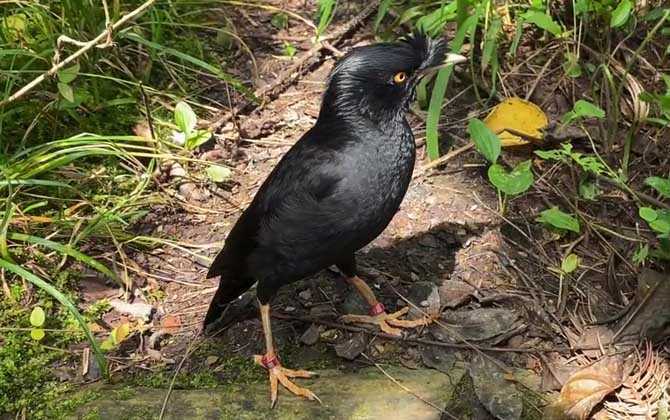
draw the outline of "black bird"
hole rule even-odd
[[[220,276],[220,284],[204,320],[205,328],[219,318],[225,306],[258,282],[257,292],[266,344],[266,355],[255,357],[256,362],[269,370],[272,406],[276,402],[278,381],[294,394],[318,400],[315,394],[294,384],[287,378],[311,376],[311,372],[290,370],[282,367],[275,351],[271,331],[269,303],[280,287],[302,279],[335,264],[370,305],[370,316],[347,315],[344,321],[374,323],[387,333],[400,335],[399,327],[410,328],[427,324],[430,320],[398,320],[409,308],[388,315],[367,284],[356,275],[355,252],[373,240],[385,229],[398,209],[410,183],[415,159],[415,141],[405,114],[415,96],[415,89],[422,77],[436,69],[466,60],[461,55],[447,54],[445,42],[416,33],[399,42],[377,44],[356,48],[340,59],[331,73],[316,123],[284,156],[265,181],[226,239],[225,245],[210,267],[207,278]]]

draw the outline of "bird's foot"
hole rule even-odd
[[[421,326],[429,325],[433,321],[432,317],[427,316],[414,320],[403,320],[397,319],[409,312],[409,307],[405,307],[399,311],[389,314],[385,313],[383,304],[379,303],[371,308],[369,316],[361,315],[345,315],[341,318],[343,322],[350,323],[362,323],[378,325],[381,330],[385,333],[396,336],[401,336],[401,328],[415,328]]]
[[[271,394],[271,407],[275,406],[277,400],[278,390],[278,383],[281,383],[287,390],[296,395],[311,400],[315,400],[321,403],[321,400],[312,392],[309,389],[303,388],[293,383],[289,378],[309,378],[317,374],[304,370],[294,370],[282,367],[276,355],[268,356],[254,355],[254,362],[268,370],[269,374]]]

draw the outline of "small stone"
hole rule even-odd
[[[317,324],[313,324],[301,335],[300,341],[305,344],[310,346],[315,344],[318,342],[320,334],[320,328]]]
[[[284,312],[293,312],[297,309],[295,307],[291,306],[287,306],[284,308]]]
[[[219,357],[217,356],[211,355],[206,358],[205,363],[208,367],[210,367],[216,363],[219,359]]]
[[[312,296],[312,294],[310,290],[308,289],[301,291],[298,295],[300,299],[307,301],[311,300]]]

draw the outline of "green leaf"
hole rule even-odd
[[[337,4],[337,0],[317,0],[318,6],[318,14],[319,20],[317,30],[317,38],[321,36],[332,20],[334,16],[335,9]]]
[[[638,213],[641,218],[649,223],[654,221],[654,220],[658,219],[658,213],[654,209],[647,207],[640,207]]]
[[[543,211],[538,218],[537,221],[561,230],[571,231],[576,233],[580,233],[580,223],[575,217],[563,212],[555,206],[551,208]]]
[[[42,340],[45,336],[45,332],[43,329],[39,328],[35,328],[30,330],[30,334],[32,339],[36,341],[38,341]]]
[[[468,125],[468,131],[477,149],[489,162],[494,163],[497,161],[501,151],[501,142],[497,135],[490,130],[480,119],[471,119]]]
[[[219,165],[210,165],[206,170],[207,175],[212,181],[216,183],[221,183],[231,178],[232,172],[229,168]]]
[[[562,150],[558,149],[552,150],[545,150],[547,151],[540,150],[536,150],[534,153],[541,158],[545,160],[552,160],[556,161],[567,162],[568,158]]]
[[[72,88],[70,85],[63,83],[58,83],[57,85],[59,93],[60,93],[63,98],[70,102],[74,102],[74,93]]]
[[[649,248],[648,244],[646,244],[639,247],[634,254],[632,259],[634,264],[639,265],[643,264],[646,260],[649,254]]]
[[[105,351],[109,351],[115,348],[115,345],[110,334],[110,337],[109,337],[100,343],[100,348]]]
[[[663,219],[660,218],[649,222],[650,227],[656,232],[662,234],[666,234],[670,233],[670,221]]]
[[[625,24],[628,20],[632,12],[633,4],[630,0],[622,0],[615,9],[612,13],[610,21],[610,27],[613,28],[619,27]]]
[[[587,118],[591,117],[601,119],[605,117],[605,111],[601,108],[594,104],[588,101],[584,100],[578,100],[573,107],[576,117],[582,117]]]
[[[572,110],[564,115],[561,120],[565,123],[567,123],[580,118],[596,118],[601,119],[605,117],[605,111],[601,108],[588,101],[584,100],[578,100],[574,105]]]
[[[284,41],[283,46],[283,54],[287,57],[294,57],[297,51],[296,47],[291,43],[287,41]]]
[[[508,195],[516,195],[527,191],[533,183],[534,179],[531,169],[532,160],[527,160],[517,165],[511,172],[507,172],[504,167],[498,164],[491,165],[488,170],[488,177],[492,184],[498,189]]]
[[[192,131],[195,127],[197,122],[197,116],[191,108],[186,102],[181,101],[175,106],[174,117],[175,123],[182,133],[183,132],[188,138]]]
[[[191,133],[191,135],[187,137],[185,145],[188,150],[193,150],[204,143],[208,141],[211,137],[211,133],[207,130],[197,130]]]
[[[41,327],[44,325],[45,319],[45,313],[44,311],[41,307],[37,306],[32,310],[30,317],[30,324],[34,327]]]
[[[271,21],[272,26],[273,26],[279,29],[284,29],[288,27],[288,25],[289,19],[287,14],[283,13],[277,13],[272,16]]]
[[[580,258],[576,254],[572,253],[563,259],[561,266],[562,271],[567,274],[571,273],[578,268],[580,262]]]
[[[565,72],[569,77],[574,78],[579,78],[582,74],[582,69],[579,63],[579,59],[577,55],[571,52],[565,52],[565,60],[563,66]]]
[[[649,177],[645,179],[644,183],[649,186],[655,189],[659,194],[665,198],[670,198],[670,179],[653,176],[654,177]]]
[[[0,268],[3,268],[19,276],[45,291],[64,306],[73,316],[79,324],[87,338],[92,348],[98,365],[104,377],[109,378],[109,374],[104,356],[97,342],[93,336],[86,322],[70,299],[64,295],[53,286],[34,274],[26,270],[22,267],[4,259],[0,258]]]
[[[586,200],[592,201],[596,199],[601,192],[597,184],[592,180],[586,179],[580,180],[579,189],[579,193],[582,198]]]
[[[375,18],[374,25],[374,31],[377,32],[380,24],[389,11],[392,4],[393,0],[382,0],[378,8],[377,14]]]
[[[78,75],[80,68],[79,63],[72,66],[62,70],[58,72],[58,79],[60,83],[68,84],[74,80]]]
[[[555,36],[559,36],[562,32],[561,28],[552,18],[552,17],[545,13],[537,10],[529,10],[521,16],[526,21],[534,24],[540,28],[549,32]]]

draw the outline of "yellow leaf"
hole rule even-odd
[[[115,345],[122,343],[128,336],[130,331],[130,326],[128,322],[114,328],[111,333],[112,340]]]
[[[487,127],[497,134],[501,141],[503,147],[517,146],[526,145],[530,143],[537,144],[541,144],[543,139],[543,134],[541,130],[545,128],[549,123],[546,114],[536,105],[528,101],[516,97],[512,97],[505,100],[496,106],[489,114],[484,121]]]
[[[39,328],[33,328],[35,329],[31,329],[30,334],[32,339],[38,341],[42,340],[45,336],[45,332],[43,329]]]

